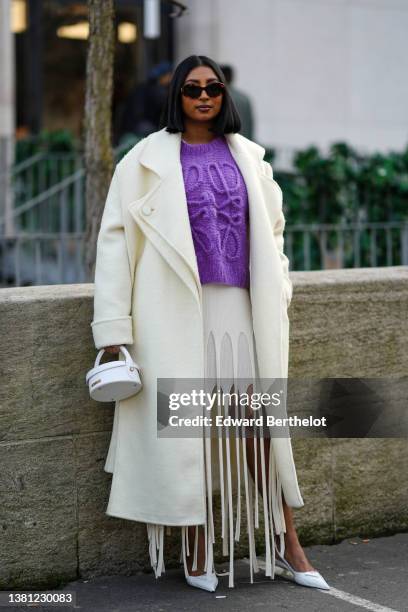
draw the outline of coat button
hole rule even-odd
[[[152,211],[153,210],[151,206],[147,204],[146,204],[142,207],[142,211],[144,215],[150,215]]]

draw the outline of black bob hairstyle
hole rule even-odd
[[[166,102],[161,113],[159,129],[163,129],[165,126],[167,132],[173,133],[184,132],[185,130],[180,90],[191,70],[200,66],[208,66],[213,70],[219,81],[225,84],[222,105],[220,111],[214,120],[213,127],[208,130],[218,135],[239,132],[241,128],[241,121],[236,107],[230,95],[225,77],[221,69],[217,63],[206,56],[200,55],[191,55],[179,63],[174,72],[170,83]]]

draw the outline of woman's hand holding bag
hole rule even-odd
[[[104,402],[108,402],[126,399],[136,394],[141,390],[142,386],[140,375],[140,367],[135,363],[124,345],[102,348],[97,355],[94,366],[86,375],[86,382],[88,385],[91,398],[97,401]],[[104,351],[117,354],[120,350],[124,354],[125,360],[110,361],[103,364],[99,364]]]
[[[118,345],[113,345],[115,346],[110,346],[104,347],[104,350],[109,353],[112,354],[118,354],[120,351],[120,346]]]

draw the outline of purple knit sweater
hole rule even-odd
[[[201,284],[218,283],[249,288],[249,215],[247,191],[243,177],[231,153],[225,137],[219,136],[209,143],[189,144],[182,140],[180,155],[192,234],[197,260]]]

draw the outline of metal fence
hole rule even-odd
[[[82,159],[80,155],[73,153],[38,153],[23,161],[17,164],[13,167],[11,179],[13,188],[14,200],[14,205],[18,206],[41,194],[53,186],[58,184],[64,179],[72,175],[82,167]]]
[[[0,238],[1,286],[19,286],[81,283],[85,282],[83,233],[71,233],[67,234],[55,233],[34,233],[30,235],[21,234],[13,238]]]
[[[333,224],[298,224],[285,227],[285,251],[290,260],[291,270],[304,270],[338,268],[408,265],[408,220],[396,222],[364,222]]]
[[[57,155],[53,161],[42,155],[38,159],[30,158],[30,163],[19,164],[14,172],[15,186],[17,190],[20,183],[25,185],[17,197],[12,213],[14,220],[15,235],[5,236],[1,230],[5,220],[0,218],[0,286],[46,285],[84,282],[85,276],[84,261],[84,233],[86,222],[85,191],[85,176],[78,157]],[[376,223],[361,220],[354,223],[285,225],[285,251],[289,258],[291,270],[313,270],[335,268],[408,265],[408,220]],[[128,143],[115,150],[116,160],[125,153],[130,147]]]
[[[85,170],[81,169],[13,210],[16,232],[13,236],[0,236],[0,285],[7,286],[57,284],[83,282],[85,278],[83,250],[83,238],[86,219],[85,196]]]
[[[5,235],[5,218],[0,218],[0,286],[14,286],[56,284],[84,282],[85,277],[83,240],[86,223],[85,188],[85,176],[82,156],[73,154],[46,154],[40,153],[15,166],[11,176],[14,199],[14,205],[11,213],[13,220],[12,226],[14,230],[10,235]],[[114,150],[115,161],[119,160],[137,140],[126,142]]]
[[[285,228],[285,251],[289,258],[292,270],[303,270],[356,267],[408,265],[408,221],[388,223],[360,223],[347,226],[341,225],[298,225]],[[57,284],[84,282],[84,233],[76,230],[69,224],[66,205],[68,199],[65,190],[59,196],[63,213],[61,215],[61,232],[35,232],[28,234],[20,234],[12,238],[0,238],[0,255],[1,267],[0,272],[3,286],[11,286]],[[82,213],[82,207],[78,206],[78,217]],[[70,229],[62,232],[62,227]]]

